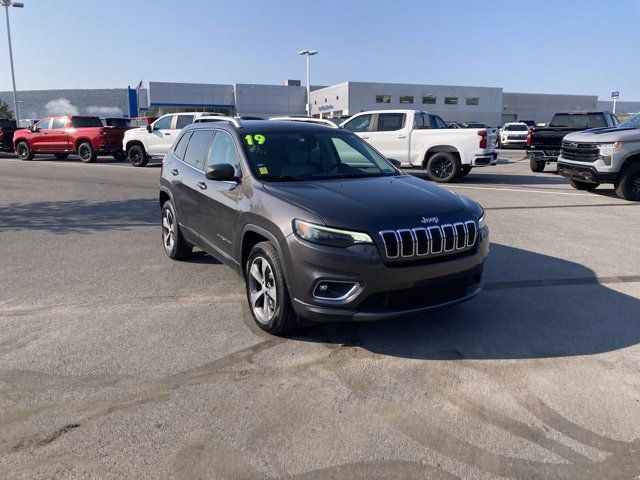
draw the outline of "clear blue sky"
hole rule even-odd
[[[596,94],[607,99],[612,90],[621,90],[623,99],[640,101],[640,1],[548,1],[544,0],[508,1],[397,1],[392,2],[340,0],[307,1],[125,0],[25,0],[25,9],[10,8],[18,89],[89,88],[134,86],[140,80],[221,83],[279,83],[286,78],[305,79],[304,61],[296,52],[305,48],[321,51],[313,60],[312,83],[328,85],[346,80],[491,86],[503,87],[506,91],[556,93]],[[0,25],[0,90],[11,89],[4,17]]]

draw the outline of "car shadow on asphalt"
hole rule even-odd
[[[76,200],[68,201],[21,203],[13,203],[0,207],[0,231],[38,230],[52,232],[57,234],[84,233],[107,230],[124,230],[140,227],[160,225],[160,208],[157,200],[145,198],[101,201]]]
[[[411,317],[372,323],[334,323],[305,327],[293,338],[297,340],[358,347],[377,354],[403,358],[429,360],[483,359],[529,359],[599,354],[632,346],[640,342],[640,300],[615,290],[626,282],[639,282],[640,277],[598,278],[592,270],[576,263],[502,245],[492,244],[490,260],[487,264],[484,291],[471,301],[451,307]]]
[[[559,185],[568,184],[567,180],[562,177],[551,172],[540,174],[531,173],[530,175],[526,175],[507,173],[498,173],[500,167],[485,167],[498,170],[491,170],[491,173],[474,174],[473,170],[465,177],[451,182],[450,185],[462,184],[475,185],[481,185],[485,184],[492,185],[512,185],[516,186],[529,185]],[[415,170],[406,170],[406,172],[419,178],[429,181],[431,181],[424,170]]]

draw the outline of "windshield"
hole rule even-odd
[[[637,113],[619,124],[617,128],[640,128],[640,113]]]
[[[601,127],[607,127],[606,121],[604,115],[598,113],[596,114],[556,114],[549,125],[551,127],[560,127],[581,128],[583,129]]]
[[[272,181],[295,181],[315,179],[354,178],[394,175],[400,174],[390,163],[358,137],[345,132],[281,133],[263,134],[256,132],[243,135],[244,144],[252,171],[257,178]]]
[[[505,128],[506,131],[528,131],[528,126],[526,125],[507,125]]]

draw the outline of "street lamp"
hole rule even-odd
[[[310,79],[310,57],[319,53],[315,50],[303,50],[299,52],[299,55],[306,56],[307,81],[307,114],[310,118],[311,114],[311,103],[310,94],[311,90]]]
[[[14,114],[16,122],[16,125],[19,125],[20,116],[18,107],[18,103],[16,93],[16,88],[14,68],[11,39],[9,19],[9,6],[12,6],[16,8],[23,8],[25,3],[19,2],[14,2],[11,0],[1,0],[5,8],[6,18],[7,32],[9,51],[10,61],[12,80],[13,94],[14,108]]]

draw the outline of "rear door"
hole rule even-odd
[[[51,152],[66,152],[68,149],[68,141],[67,126],[69,120],[68,117],[53,117],[50,127],[47,133],[47,143],[48,145],[47,150]]]
[[[407,115],[404,113],[380,113],[376,115],[376,121],[373,129],[370,133],[369,143],[375,148],[388,158],[399,160],[404,166],[409,165],[410,151],[408,133],[411,130],[407,124]]]
[[[151,134],[147,135],[145,139],[147,153],[154,156],[158,156],[166,154],[170,149],[176,137],[174,133],[175,115],[166,115],[156,120],[152,125],[152,130]]]
[[[354,133],[364,140],[369,140],[370,132],[373,126],[373,114],[361,114],[353,117],[342,125],[343,128],[350,131]]]
[[[237,235],[236,228],[236,223],[238,215],[238,204],[240,192],[240,184],[232,181],[218,181],[205,179],[206,189],[197,189],[201,196],[199,203],[200,209],[198,222],[201,226],[200,232],[203,243],[211,245],[222,254],[224,258],[233,263],[233,252],[232,247],[235,243]],[[217,164],[229,164],[234,167],[237,178],[242,178],[239,153],[234,139],[228,132],[221,130],[216,130],[213,142],[207,156],[205,166]]]

